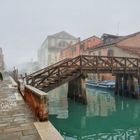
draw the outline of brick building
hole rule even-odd
[[[130,35],[119,37],[116,39],[110,42],[101,44],[102,45],[97,45],[96,47],[89,50],[87,51],[93,55],[101,55],[110,56],[127,57],[134,57],[139,58],[140,56],[140,32],[138,32]]]
[[[60,59],[71,58],[72,58],[81,54],[85,54],[85,51],[89,49],[93,48],[97,45],[101,44],[102,42],[103,41],[99,38],[95,36],[93,36],[91,37],[86,39],[82,41],[81,42],[79,38],[79,40],[76,44],[72,45],[70,45],[66,48],[61,51],[60,54]]]
[[[88,50],[88,53],[92,54],[90,55],[95,55],[110,56],[127,57],[129,57],[140,58],[140,32],[139,32],[125,36],[119,36],[115,38],[112,40],[108,41],[104,41],[104,43],[96,46],[97,47],[91,48],[93,49]],[[111,79],[115,77],[113,77],[109,74],[102,74],[104,75],[100,75],[100,80]]]

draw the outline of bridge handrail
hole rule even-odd
[[[29,80],[33,78],[31,77],[35,77],[43,74],[44,73],[45,73],[50,70],[53,69],[55,69],[62,66],[63,65],[67,64],[67,63],[71,62],[77,58],[81,57],[79,56],[78,56],[74,58],[67,58],[56,63],[45,68],[31,74],[24,78],[27,78]]]
[[[87,55],[80,55],[78,56],[77,56],[73,58],[67,58],[60,61],[45,68],[39,70],[31,74],[27,75],[27,77],[34,76],[34,73],[36,76],[39,72],[48,70],[49,69],[53,67],[60,66],[73,60],[74,60],[79,57],[79,58],[86,57],[91,57],[104,58],[114,58],[119,59],[123,58],[121,59],[126,58],[128,57],[122,57],[114,56],[116,57],[112,56],[103,56],[93,55],[95,56]],[[136,59],[140,61],[140,59],[139,58],[135,58],[131,57],[128,59],[135,59],[136,61]]]
[[[33,73],[28,75],[25,77],[24,78],[28,77],[26,78],[32,78],[30,77],[35,76],[46,71],[47,70],[53,68],[51,67],[56,67],[56,66],[61,64],[62,63],[71,59],[72,58],[67,58],[65,59],[64,59],[58,62],[47,67],[39,70]]]
[[[81,57],[81,55],[77,56],[68,60],[69,61],[65,61],[65,62],[60,64],[60,66],[62,66],[68,63],[74,61],[72,60],[76,60],[76,59]],[[80,62],[80,61],[79,60],[79,62]],[[80,66],[80,65],[79,64],[79,66]]]
[[[40,85],[40,82],[45,80],[50,79],[51,83],[54,79],[54,81],[60,81],[62,75],[63,78],[65,72],[69,71],[70,72],[72,70],[80,70],[79,72],[85,71],[88,69],[89,71],[93,70],[96,71],[100,71],[103,69],[105,69],[105,71],[109,70],[110,73],[110,71],[113,72],[117,70],[115,69],[122,70],[125,72],[129,69],[134,71],[134,70],[138,72],[139,73],[140,68],[139,63],[140,65],[140,59],[138,58],[119,57],[109,56],[101,56],[93,55],[95,56],[87,55],[80,55],[73,58],[67,58],[56,63],[38,71],[31,74],[27,76],[26,81],[32,83],[34,86],[34,83],[37,81]],[[107,67],[108,69],[106,69]]]
[[[87,57],[90,57],[91,58],[91,57],[95,57],[97,59],[97,61],[99,61],[99,59],[101,59],[101,58],[110,58],[112,63],[113,63],[114,61],[118,61],[118,63],[122,62],[123,65],[123,61],[126,63],[126,62],[130,62],[130,60],[134,60],[133,62],[131,62],[132,64],[135,61],[136,63],[135,65],[137,65],[137,68],[140,67],[140,59],[139,58],[134,58],[134,57],[118,57],[118,56],[98,56],[98,55],[91,56],[91,55],[82,55],[83,57],[80,58],[83,58],[83,59]],[[124,67],[126,67],[126,68],[130,68],[130,67],[127,67],[127,64],[125,64],[126,66],[124,66]],[[116,59],[120,59],[121,61],[119,62],[119,60]],[[112,68],[113,68],[113,65],[112,65]],[[122,66],[123,69],[123,66]],[[121,59],[123,59],[121,60]],[[122,61],[122,60],[124,60]],[[82,66],[82,65],[81,65]]]
[[[37,71],[31,74],[26,76],[28,79],[32,78],[32,76],[35,76],[39,74],[39,75],[42,74],[48,70],[51,70],[49,69],[54,68],[58,66],[61,66],[68,63],[69,62],[70,62],[76,59],[77,58],[81,58],[80,62],[81,61],[82,61],[82,57],[90,57],[105,58],[110,58],[123,59],[127,57],[119,57],[115,56],[117,57],[107,56],[103,56],[93,55],[95,56],[87,55],[80,55],[78,56],[77,56],[73,58],[67,58],[60,61],[47,67]],[[129,58],[130,59],[134,59],[140,62],[140,59],[136,58],[131,58],[133,57]],[[82,64],[82,62],[80,63]]]

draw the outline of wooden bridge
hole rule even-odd
[[[26,75],[26,83],[35,87],[39,89],[43,90],[47,92],[67,82],[69,82],[68,96],[72,98],[76,97],[84,103],[86,104],[85,83],[85,79],[87,74],[90,73],[111,73],[112,75],[116,75],[116,92],[117,94],[121,94],[121,92],[126,92],[124,91],[126,87],[126,86],[130,86],[129,92],[130,91],[134,93],[136,90],[134,86],[134,77],[137,78],[138,83],[140,83],[139,77],[140,65],[140,59],[136,58],[116,57],[100,56],[82,55],[81,55],[74,58],[71,58],[65,59],[59,62],[40,70],[33,73],[29,75]]]

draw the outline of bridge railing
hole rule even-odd
[[[29,84],[37,86],[44,82],[46,83],[46,85],[50,83],[54,83],[52,82],[57,81],[59,82],[63,76],[64,78],[65,76],[66,75],[73,72],[74,71],[80,69],[80,60],[78,56],[77,58],[73,58],[64,62],[57,66],[55,66],[45,71],[44,72],[37,75],[33,77],[29,80],[28,78],[28,82]]]
[[[58,83],[64,79],[65,77],[74,72],[78,72],[83,73],[81,72],[94,73],[127,73],[139,73],[140,61],[138,58],[134,58],[116,57],[100,56],[82,55],[81,55],[74,58],[66,59],[55,64],[50,66],[49,67],[32,74],[28,76],[27,77],[28,84],[36,87],[39,85],[40,87],[49,86],[49,85],[54,83]]]
[[[39,70],[31,74],[27,75],[25,75],[27,76],[23,78],[28,78],[29,80],[33,77],[44,73],[46,71],[52,68],[60,65],[60,64],[65,62],[69,60],[69,58],[67,58],[65,59],[60,61],[56,63],[45,68]]]
[[[106,69],[104,70],[108,69],[109,71],[109,69],[113,71],[113,70],[117,70],[132,71],[137,71],[135,70],[139,71],[139,67],[140,61],[138,58],[130,58],[120,57],[116,57],[100,56],[95,56],[83,55],[81,60],[82,61],[81,64],[82,64],[81,68],[84,69]]]

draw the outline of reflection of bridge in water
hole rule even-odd
[[[128,139],[132,140],[136,137],[140,138],[139,136],[140,134],[139,130],[140,126],[140,108],[139,103],[137,100],[133,100],[129,101],[128,99],[115,96],[113,96],[113,93],[101,92],[97,90],[96,91],[92,89],[87,89],[87,96],[88,102],[87,106],[84,106],[78,103],[74,102],[70,100],[64,104],[62,106],[61,97],[63,100],[63,97],[61,93],[55,93],[55,95],[59,96],[60,94],[59,104],[57,101],[57,105],[56,110],[54,109],[55,114],[49,116],[50,120],[54,125],[61,133],[67,137],[70,137],[81,140],[92,139],[100,139],[107,140],[105,139],[117,140],[121,139],[122,140]],[[67,112],[66,117],[62,116],[62,119],[59,115],[60,113],[61,115],[61,110],[63,114]],[[64,96],[67,101],[66,95],[66,93]],[[49,108],[52,108],[51,104]],[[54,102],[53,105],[54,107]],[[64,107],[67,106],[66,108]]]
[[[139,73],[140,67],[140,60],[137,58],[114,57],[100,56],[95,56],[81,55],[71,59],[66,59],[48,67],[26,76],[26,82],[31,85],[42,90],[44,90],[47,92],[65,83],[69,82],[68,95],[68,97],[77,99],[78,100],[86,104],[87,103],[87,99],[85,91],[85,78],[87,73],[110,73],[114,75],[116,75],[116,93],[118,94],[122,94],[122,93],[126,94],[137,95],[138,92],[136,87],[135,84],[140,85]],[[135,82],[134,79],[138,79]]]
[[[113,96],[107,92],[99,91],[94,90],[94,95],[93,93],[93,89],[89,89],[88,87],[87,92],[87,99],[88,105],[86,107],[86,117],[101,116],[108,116],[109,114],[110,113],[115,111],[116,109],[115,99],[114,96]],[[53,91],[50,91],[49,96],[49,114],[52,115],[57,115],[57,118],[62,118],[60,119],[67,118],[68,118],[68,108],[67,91],[67,84],[66,84],[63,86],[58,88]]]
[[[111,113],[116,111],[116,107],[115,100],[114,96],[113,96],[107,92],[98,90],[96,90],[88,88],[87,89],[87,101],[88,103],[86,111],[86,115],[87,117],[100,116],[107,116],[111,114]],[[93,93],[94,90],[94,94]]]

